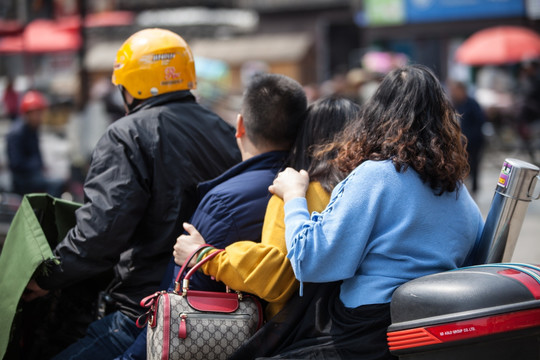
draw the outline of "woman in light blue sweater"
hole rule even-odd
[[[469,171],[457,116],[435,75],[427,67],[416,65],[395,70],[387,75],[370,101],[364,105],[361,118],[350,126],[340,140],[324,151],[339,151],[333,165],[350,174],[334,189],[329,205],[322,213],[308,214],[305,193],[309,179],[307,172],[288,168],[278,176],[269,190],[285,199],[286,240],[289,258],[298,281],[316,283],[342,281],[334,313],[334,323],[329,331],[329,343],[314,347],[312,351],[327,358],[390,359],[386,344],[386,329],[390,322],[389,305],[393,291],[401,284],[418,277],[470,264],[468,258],[483,229],[483,218],[462,182]],[[307,356],[305,348],[301,353],[293,352],[287,356],[300,355]]]

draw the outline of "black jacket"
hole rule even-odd
[[[114,267],[116,279],[111,294],[125,314],[135,316],[140,313],[139,300],[157,290],[172,252],[176,238],[182,233],[182,222],[187,221],[196,207],[195,189],[199,182],[213,178],[240,161],[240,155],[234,138],[234,130],[216,115],[199,106],[187,90],[162,95],[145,101],[133,110],[130,114],[110,125],[94,150],[89,171],[84,185],[85,203],[76,213],[77,224],[57,246],[54,252],[62,264],[52,267],[48,277],[41,276],[36,279],[39,285],[46,289],[62,288],[110,269]]]

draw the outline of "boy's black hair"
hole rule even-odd
[[[258,146],[272,146],[284,149],[288,149],[292,146],[301,123],[304,118],[307,107],[307,101],[305,93],[301,85],[296,81],[284,75],[272,74],[259,74],[254,76],[246,88],[243,99],[242,114],[247,135],[252,143]]]

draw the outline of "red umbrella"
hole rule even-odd
[[[125,26],[132,25],[134,21],[135,15],[132,11],[108,11],[104,12],[88,14],[85,20],[85,27],[95,27],[118,26]]]
[[[73,28],[67,27],[54,21],[46,20],[33,20],[26,28],[23,34],[23,40],[24,50],[31,53],[47,53],[69,51],[75,51],[79,49],[81,45],[81,38],[77,28]]]
[[[0,38],[0,53],[49,53],[71,51],[76,51],[81,48],[82,42],[80,34],[81,21],[79,16],[71,16],[55,20],[37,19],[29,23],[21,34],[13,36],[8,36]],[[127,11],[111,11],[101,13],[89,14],[86,18],[84,23],[85,27],[98,27],[121,26],[132,25],[134,18],[134,13]]]
[[[485,29],[477,32],[467,39],[458,49],[456,53],[456,60],[462,63],[473,65],[496,65],[519,62],[525,59],[540,57],[540,36],[535,32],[526,28],[511,26],[502,26]]]
[[[8,36],[0,38],[0,54],[14,54],[23,52],[23,46],[22,35],[18,35],[14,36]]]
[[[21,32],[22,32],[23,28],[22,24],[15,20],[8,20],[0,19],[0,36],[16,35],[17,34]]]
[[[57,22],[49,20],[39,19],[33,21],[27,25],[24,31],[21,35],[4,37],[0,39],[0,53],[19,53],[23,52],[30,53],[48,53],[70,51],[75,51],[79,49],[81,45],[81,38],[77,29],[73,29],[61,26]]]
[[[85,18],[84,25],[86,28],[101,27],[106,27],[125,26],[132,25],[135,17],[134,13],[130,11],[104,11],[106,12],[90,13]],[[57,19],[56,24],[57,22],[59,28],[66,30],[79,30],[81,25],[81,18],[76,15],[68,16]]]

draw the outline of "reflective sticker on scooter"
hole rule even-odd
[[[506,188],[508,184],[509,179],[512,169],[512,165],[506,162],[504,162],[503,167],[502,167],[498,182],[498,185],[504,187],[502,188]]]

